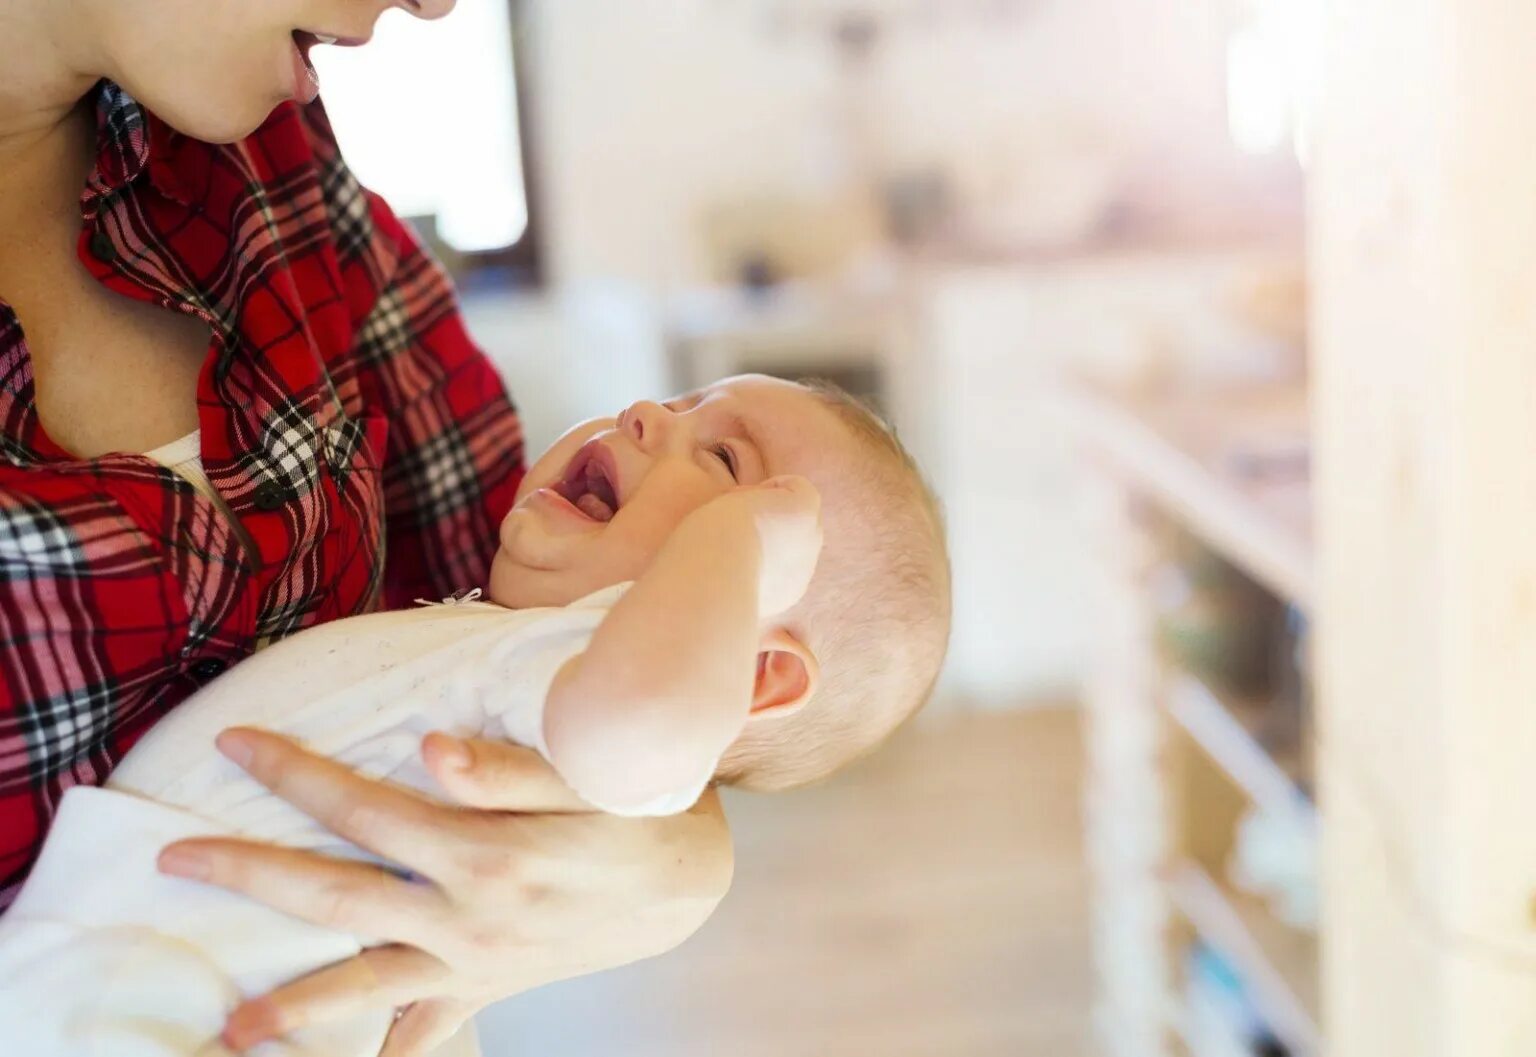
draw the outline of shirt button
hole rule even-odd
[[[226,667],[225,662],[214,658],[208,658],[199,661],[192,665],[189,670],[194,677],[201,681],[210,681],[224,671]]]
[[[118,257],[118,250],[110,237],[105,231],[97,230],[90,236],[88,245],[91,255],[101,262],[108,264],[114,263]]]
[[[268,512],[274,511],[282,507],[286,501],[287,497],[286,489],[276,482],[268,481],[258,486],[253,495],[255,506],[260,510]]]

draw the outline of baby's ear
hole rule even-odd
[[[785,629],[775,628],[765,632],[759,649],[750,719],[785,717],[805,704],[814,693],[819,680],[819,664],[811,649]]]

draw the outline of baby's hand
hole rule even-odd
[[[746,504],[754,520],[762,544],[762,561],[759,602],[760,616],[765,619],[781,614],[799,602],[810,584],[823,544],[820,495],[810,481],[798,475],[780,475],[757,484],[736,489],[721,499]]]

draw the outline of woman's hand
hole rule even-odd
[[[317,854],[236,840],[201,839],[178,842],[162,852],[161,870],[219,885],[311,922],[380,939],[382,944],[247,1001],[230,1014],[224,1042],[238,1051],[312,1023],[341,1019],[370,1008],[403,1007],[381,1052],[388,1057],[419,1057],[440,1045],[485,1004],[539,985],[635,961],[675,948],[708,918],[729,886],[733,862],[728,829],[713,791],[686,815],[633,820],[598,814],[579,802],[535,752],[502,744],[429,735],[422,745],[427,768],[460,806],[446,805],[400,787],[366,778],[274,734],[239,728],[220,735],[219,748],[268,788],[346,839],[412,871],[417,879],[406,880],[377,865],[332,859]]]

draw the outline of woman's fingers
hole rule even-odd
[[[308,751],[287,738],[251,728],[231,728],[218,735],[218,749],[274,793],[337,834],[386,859],[427,874],[421,864],[441,860],[444,849],[453,846],[444,834],[446,824],[457,812],[401,788],[360,775],[347,766]]]
[[[226,1045],[238,1052],[313,1024],[336,1021],[369,1009],[403,1006],[433,995],[450,972],[440,960],[416,948],[398,945],[369,948],[355,957],[327,966],[240,1005],[228,1017],[221,1038]]]
[[[304,920],[341,931],[372,935],[419,945],[438,931],[449,901],[436,886],[403,880],[378,863],[333,859],[320,854],[259,843],[219,838],[197,838],[169,844],[160,854],[159,867],[162,872],[217,885]]]
[[[456,738],[442,733],[431,733],[423,741],[422,750],[425,766],[446,792],[462,805],[479,809],[529,813],[588,812],[594,810],[579,798],[535,750],[494,741]]]
[[[395,1022],[380,1052],[379,1057],[424,1057],[444,1044],[468,1021],[474,1011],[462,1003],[449,999],[434,999],[418,1002],[406,1009]]]

